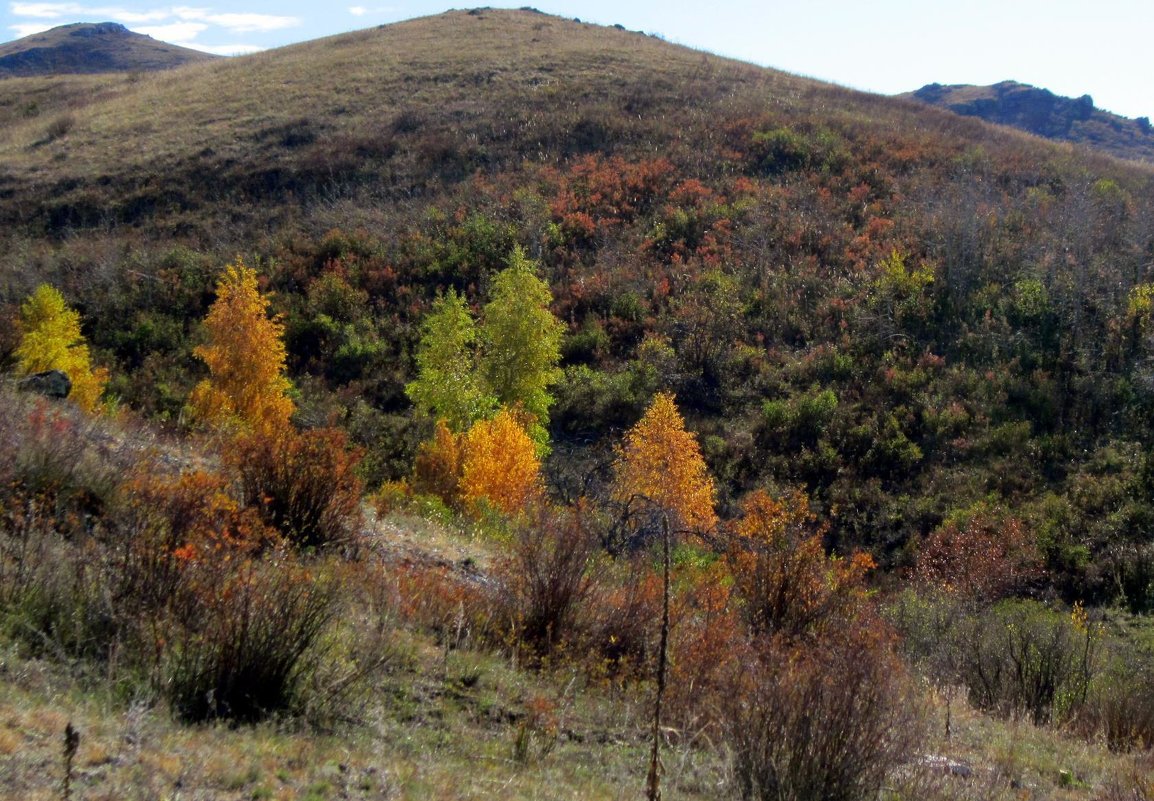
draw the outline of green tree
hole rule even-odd
[[[500,404],[510,408],[518,407],[534,418],[530,434],[540,447],[545,444],[549,408],[554,400],[548,389],[560,379],[559,361],[563,325],[550,310],[552,295],[546,282],[536,276],[536,264],[517,246],[509,257],[508,266],[495,276],[489,301],[484,308],[484,315],[480,330],[482,345],[481,371],[485,384]]]
[[[432,310],[423,321],[421,338],[416,355],[418,377],[406,386],[406,392],[419,410],[436,418],[445,420],[451,430],[458,433],[463,432],[475,421],[489,415],[496,407],[496,401],[486,390],[476,368],[476,351],[477,333],[475,323],[464,298],[452,290],[435,300]]]
[[[68,306],[60,292],[47,283],[39,286],[21,307],[20,320],[21,340],[15,352],[19,373],[30,374],[51,370],[59,370],[67,374],[73,385],[69,396],[85,411],[95,411],[108,376],[107,370],[91,368],[88,348],[80,330],[80,315]]]

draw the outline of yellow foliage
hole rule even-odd
[[[649,500],[675,517],[675,527],[701,531],[711,528],[717,520],[714,510],[714,485],[703,459],[695,435],[685,430],[683,421],[671,393],[659,393],[641,420],[626,433],[625,441],[618,449],[615,470],[614,499],[626,503],[639,498]]]
[[[37,288],[21,308],[20,327],[22,334],[21,341],[15,352],[20,373],[31,374],[51,370],[60,370],[68,376],[72,383],[70,396],[84,411],[95,411],[108,376],[108,371],[102,368],[92,370],[88,348],[81,333],[79,314],[68,306],[60,292],[46,283]]]
[[[259,431],[275,431],[286,426],[295,407],[287,394],[291,384],[285,375],[286,352],[283,340],[283,326],[279,319],[268,317],[268,299],[258,290],[256,272],[238,260],[227,268],[217,285],[217,296],[205,320],[209,343],[195,348],[194,354],[208,365],[211,376],[196,387],[190,398],[190,405],[195,418],[211,425],[237,425]]]
[[[540,491],[540,463],[536,453],[536,445],[512,411],[502,408],[494,418],[476,422],[463,437],[460,488],[462,500],[469,506],[475,507],[479,501],[487,501],[508,515],[524,510],[529,501]]]

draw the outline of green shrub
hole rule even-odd
[[[1092,628],[1079,623],[1074,616],[1050,610],[1038,602],[1015,600],[1001,603],[965,621],[956,635],[964,646],[961,652],[961,677],[967,688],[971,702],[980,709],[1007,717],[1029,716],[1035,724],[1069,720],[1085,702],[1096,668],[1098,644]]]

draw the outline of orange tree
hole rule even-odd
[[[493,419],[476,422],[463,437],[461,462],[460,495],[466,506],[476,508],[479,503],[488,502],[506,514],[513,514],[523,510],[531,499],[540,492],[540,462],[536,453],[536,444],[513,412],[503,408]]]
[[[194,354],[208,365],[210,376],[195,387],[190,398],[190,407],[196,419],[215,426],[231,426],[258,431],[270,432],[285,429],[295,407],[287,394],[291,385],[285,374],[286,352],[283,340],[283,326],[279,319],[268,315],[269,300],[258,289],[256,272],[239,260],[228,266],[217,284],[217,296],[204,322],[208,341],[194,349]]]
[[[641,419],[626,433],[623,443],[618,447],[614,467],[612,498],[625,506],[627,515],[640,503],[652,504],[657,509],[670,516],[670,526],[676,530],[706,531],[715,525],[717,519],[714,510],[714,485],[701,454],[695,435],[687,431],[672,394],[659,393]]]

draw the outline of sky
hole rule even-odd
[[[1154,116],[1154,0],[759,0],[536,0],[477,0],[477,4],[514,8],[530,4],[544,12],[660,35],[669,41],[857,89],[887,94],[914,90],[928,83],[985,85],[1008,79],[1032,84],[1066,96],[1092,95],[1096,106],[1130,117]],[[452,0],[325,0],[239,0],[235,2],[171,5],[143,0],[76,2],[1,2],[0,42],[68,23],[114,21],[154,38],[222,55],[239,55],[338,33],[443,12]]]

